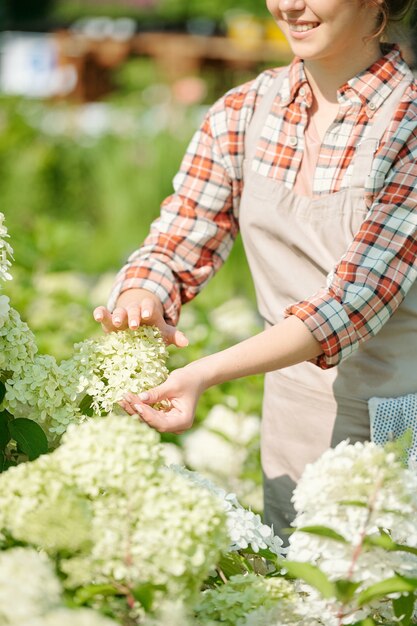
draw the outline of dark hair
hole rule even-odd
[[[412,8],[416,9],[416,0],[385,0],[381,3],[376,0],[370,0],[371,3],[378,8],[380,12],[376,30],[373,36],[378,36],[383,33],[390,22],[402,20]]]

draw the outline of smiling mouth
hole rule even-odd
[[[290,23],[289,21],[289,29],[295,32],[304,32],[312,30],[318,27],[320,23]]]

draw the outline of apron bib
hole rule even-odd
[[[352,443],[370,439],[368,400],[371,396],[394,396],[416,390],[414,376],[415,352],[410,345],[410,332],[417,338],[417,290],[414,286],[398,309],[377,335],[360,346],[356,353],[336,367],[324,370],[308,362],[266,374],[261,434],[261,453],[264,482],[265,522],[274,526],[276,534],[283,534],[295,515],[291,502],[292,491],[306,464],[313,462],[330,446],[348,437]],[[364,197],[365,181],[371,169],[374,153],[409,80],[401,82],[384,104],[357,148],[353,162],[350,187],[341,191],[314,198],[297,195],[283,183],[256,173],[252,165],[258,143],[273,103],[288,73],[282,71],[256,110],[246,135],[244,170],[244,184],[240,207],[240,229],[256,291],[258,307],[267,327],[281,320],[286,307],[307,297],[326,285],[327,276],[346,251],[368,213]]]

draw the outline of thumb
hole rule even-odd
[[[162,382],[162,384],[146,391],[140,393],[136,396],[140,401],[146,404],[150,404],[151,405],[161,401],[167,398],[168,392],[168,385]]]
[[[165,323],[164,331],[162,333],[164,337],[168,344],[172,344],[180,348],[188,346],[189,342],[187,338],[182,331],[178,330],[175,326]]]

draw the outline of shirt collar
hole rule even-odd
[[[351,79],[338,90],[338,98],[340,103],[359,101],[365,106],[371,115],[378,109],[409,70],[401,55],[398,45],[384,44],[382,57],[371,66]],[[296,99],[301,89],[304,88],[304,96],[307,102],[311,96],[311,91],[305,74],[303,61],[297,57],[290,63],[288,80],[284,82],[281,99],[281,106],[286,106]]]

